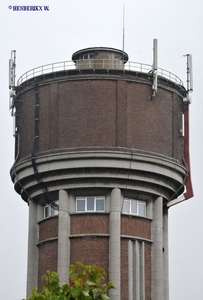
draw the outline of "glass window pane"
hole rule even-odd
[[[144,203],[138,202],[138,214],[141,216],[146,216],[146,204]]]
[[[124,200],[123,208],[123,212],[126,213],[130,213],[130,202],[126,200]]]
[[[87,211],[93,211],[94,209],[94,197],[88,197],[87,200]]]
[[[49,206],[45,206],[44,209],[44,216],[45,218],[49,217],[50,213],[49,214],[50,208]]]
[[[131,213],[133,214],[137,214],[137,201],[135,200],[131,200]]]
[[[96,199],[96,211],[104,211],[104,199]]]
[[[79,200],[78,198],[77,203],[77,211],[85,211],[85,200],[83,199]]]

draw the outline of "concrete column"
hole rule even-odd
[[[152,261],[151,265],[152,267],[152,299],[157,300],[161,300],[165,299],[163,293],[163,199],[162,197],[158,197],[154,202],[153,209],[153,219],[151,227],[152,233],[152,240],[153,240],[151,257]]]
[[[69,202],[68,195],[65,190],[60,190],[59,193],[59,209],[58,222],[59,220],[58,229],[58,273],[60,281],[60,285],[61,284],[67,283],[69,279],[70,257],[70,238],[69,240],[70,232],[70,221],[69,206]]]
[[[164,300],[169,300],[169,272],[168,267],[169,263],[168,258],[168,208],[165,207],[163,213],[163,282]]]
[[[31,294],[32,288],[33,286],[37,286],[38,280],[38,249],[37,244],[39,240],[39,227],[37,221],[37,205],[34,203],[30,201],[29,204],[29,215],[28,236],[28,253],[27,274],[27,297],[28,299]]]
[[[120,251],[121,245],[120,235],[121,221],[121,193],[120,189],[116,188],[112,190],[111,195],[111,199],[110,220],[110,230],[109,251],[109,280],[112,281],[115,286],[116,289],[113,289],[109,292],[111,300],[120,300],[120,290],[121,286],[120,277],[120,269],[121,249]]]

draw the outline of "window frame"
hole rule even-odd
[[[147,217],[146,202],[141,200],[134,199],[124,198],[123,202],[123,206],[122,213],[125,214],[133,215],[143,217]],[[125,202],[128,202],[129,204],[129,211],[124,211],[124,206]],[[134,212],[132,212],[132,202],[133,204],[136,200],[136,213]],[[141,214],[140,212],[140,208],[139,205],[140,205],[144,206],[144,210],[145,214]]]
[[[87,213],[91,212],[90,213],[94,212],[98,213],[99,212],[105,212],[105,197],[103,196],[88,196],[84,197],[76,197],[76,213]],[[93,198],[94,200],[94,205],[93,209],[87,209],[88,202],[88,198]],[[77,206],[79,200],[84,200],[85,202],[85,206],[84,210],[78,210],[78,204]],[[97,210],[97,200],[103,200],[104,208],[103,210]]]
[[[94,53],[90,52],[90,53],[81,54],[79,57],[79,60],[85,60],[90,59],[94,59]]]
[[[45,205],[44,208],[44,219],[52,217],[58,215],[58,210],[55,209],[49,205]],[[46,214],[46,209],[48,212],[47,217]],[[55,201],[56,204],[58,204],[58,201]]]

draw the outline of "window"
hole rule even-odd
[[[45,205],[47,206],[44,206],[44,218],[52,217],[53,216],[58,215],[58,210],[57,210],[53,208],[49,205]]]
[[[124,200],[123,209],[123,213],[131,214],[136,215],[142,216],[146,216],[146,202],[142,201],[141,201],[130,199],[125,198]]]
[[[99,212],[103,212],[105,208],[104,209],[105,203],[105,198],[103,197],[98,196],[96,197],[80,197],[76,198],[76,211],[79,212],[95,212],[95,211]]]
[[[84,54],[79,56],[79,60],[92,59],[94,58],[94,54],[92,53],[87,53],[89,54]]]

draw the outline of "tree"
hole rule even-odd
[[[28,300],[89,300],[93,299],[102,300],[107,300],[111,299],[107,296],[108,290],[114,288],[113,282],[104,283],[106,273],[104,269],[99,267],[95,265],[85,265],[81,262],[77,262],[73,265],[71,265],[70,269],[69,284],[63,284],[61,287],[59,284],[59,278],[57,273],[53,271],[47,271],[43,278],[45,283],[41,292],[38,291],[36,287],[33,288],[32,293]]]

